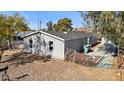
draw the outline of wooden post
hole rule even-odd
[[[9,77],[7,72],[8,68],[8,66],[5,67],[0,69],[0,72],[4,72],[2,75],[2,80],[5,81],[5,80],[9,81]]]
[[[120,77],[120,70],[117,74],[119,82],[121,80]]]
[[[121,69],[120,72],[120,81],[124,80],[123,79],[123,74],[124,70]]]
[[[72,62],[75,63],[76,54],[76,50],[74,50],[74,52]]]

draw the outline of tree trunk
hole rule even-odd
[[[5,50],[1,50],[0,57],[0,62],[2,62],[2,55],[4,51]]]
[[[118,35],[118,63],[121,64],[120,59],[120,39]]]
[[[0,54],[0,63],[2,58]]]
[[[6,38],[8,48],[11,50],[12,48],[12,39],[10,38],[8,39]]]
[[[12,49],[12,46],[11,39],[8,39],[8,45],[9,49]]]

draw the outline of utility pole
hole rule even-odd
[[[41,26],[42,22],[40,19],[40,29],[41,31]]]
[[[39,30],[39,10],[37,13],[38,20],[37,18],[38,28],[38,32]]]

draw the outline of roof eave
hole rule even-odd
[[[28,34],[24,36],[22,36],[22,38],[26,38],[27,37],[38,33],[42,33],[52,37],[58,39],[62,41],[65,41],[65,39],[59,37],[48,33],[44,31],[39,31],[35,32]]]
[[[37,32],[33,32],[24,36],[21,36],[21,38],[25,38],[34,34],[40,33],[38,30]]]
[[[64,41],[66,40],[62,38],[48,33],[44,31],[40,31],[40,32],[49,36],[53,37],[62,41]]]

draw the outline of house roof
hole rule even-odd
[[[67,32],[53,31],[37,31],[27,34],[21,38],[29,37],[28,36],[39,33],[40,32],[41,33],[45,33],[43,34],[49,35],[53,37],[55,37],[59,39],[67,41],[68,40],[70,40],[82,38],[94,35],[90,32],[72,32],[74,31]]]
[[[69,40],[82,38],[94,35],[90,32],[72,32],[74,31],[67,32],[53,31],[46,31],[46,33],[51,34],[55,36],[59,37],[65,40]]]
[[[14,34],[15,36],[19,36],[24,37],[24,36],[29,34],[33,32],[34,31],[28,31],[20,32],[16,31]]]
[[[88,29],[84,27],[85,28],[74,28],[73,31],[78,32],[88,32]]]
[[[29,32],[24,32],[23,35],[20,36],[23,38],[36,34],[41,32],[37,31],[27,31]]]

